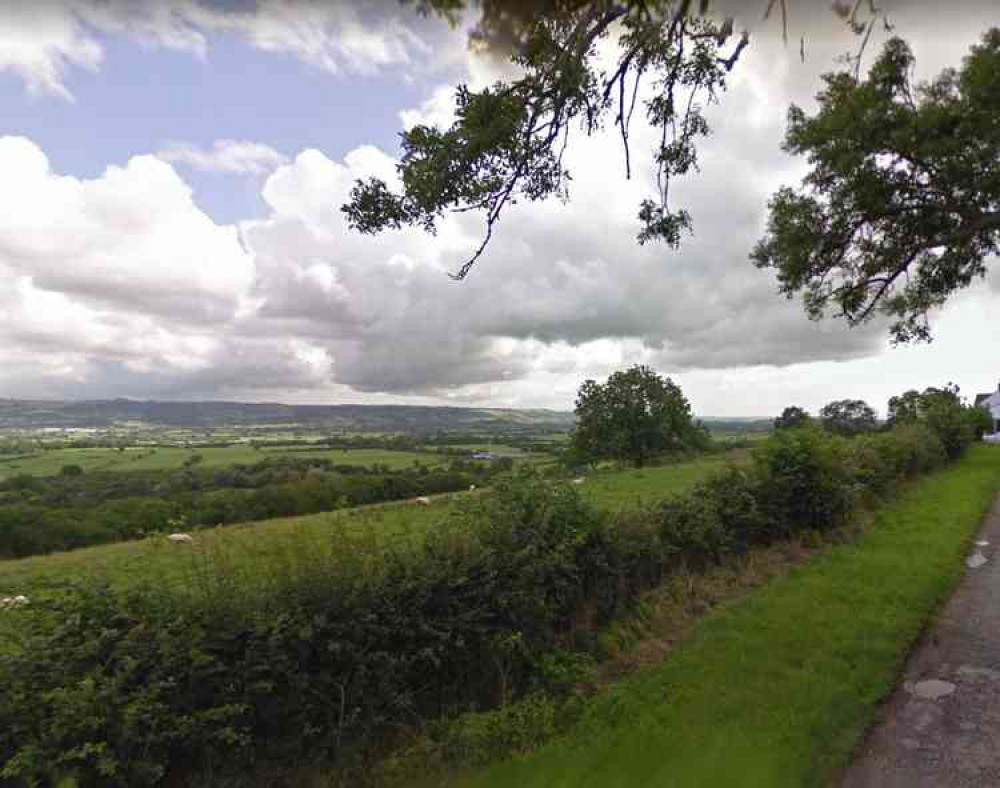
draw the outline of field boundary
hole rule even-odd
[[[872,525],[854,541],[823,552],[807,564],[732,603],[725,604],[697,624],[693,638],[677,647],[662,663],[644,667],[594,698],[569,734],[532,755],[499,764],[455,781],[462,786],[568,787],[573,786],[745,786],[753,788],[823,784],[842,767],[874,717],[880,702],[894,687],[907,654],[959,580],[966,547],[1000,488],[1000,451],[979,446],[955,466],[917,482],[898,499],[876,511]]]

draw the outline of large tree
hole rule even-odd
[[[789,406],[784,409],[780,416],[774,420],[774,429],[783,429],[794,428],[810,424],[812,420],[810,414],[802,408],[797,406]]]
[[[962,401],[959,388],[956,384],[950,383],[941,388],[928,387],[922,393],[912,389],[890,399],[888,405],[888,423],[893,426],[911,423],[925,423],[938,435],[946,452],[953,458],[958,456],[973,438],[978,438],[993,426],[988,413],[984,409],[967,405]]]
[[[519,201],[534,201],[554,196],[567,199],[570,174],[563,164],[563,154],[575,131],[591,134],[611,125],[621,137],[624,175],[631,176],[633,155],[628,134],[636,111],[661,133],[651,156],[655,166],[655,189],[638,207],[638,242],[661,240],[674,247],[692,226],[688,212],[671,202],[670,181],[697,168],[697,140],[710,132],[704,107],[715,101],[749,41],[748,33],[734,34],[734,19],[712,15],[708,0],[484,0],[473,40],[512,59],[520,76],[476,90],[460,84],[455,93],[455,121],[445,129],[420,124],[401,133],[402,154],[397,169],[402,188],[396,192],[381,178],[358,181],[343,209],[351,227],[368,234],[412,224],[432,233],[446,212],[475,212],[484,218],[483,240],[452,276],[462,280],[484,252],[505,209]],[[833,3],[850,30],[867,41],[879,15],[874,1]],[[463,0],[410,0],[421,12],[442,14],[456,20],[468,4]],[[611,35],[618,37],[618,56],[610,68],[600,65],[596,45]],[[787,32],[786,0],[759,0],[766,17],[778,8]]]
[[[571,452],[576,459],[592,462],[604,459],[633,462],[639,468],[652,458],[666,453],[705,446],[708,439],[706,430],[693,420],[690,405],[679,387],[669,378],[662,377],[647,366],[637,365],[623,371],[615,372],[603,384],[587,379],[581,386],[576,403],[577,426],[573,434]]]
[[[898,38],[889,41],[864,80],[850,70],[828,75],[814,115],[792,105],[784,149],[808,158],[810,170],[799,189],[783,188],[771,200],[767,232],[751,255],[757,266],[776,270],[781,291],[790,296],[802,292],[807,313],[815,319],[831,307],[852,326],[883,312],[891,317],[891,334],[896,342],[929,339],[928,312],[985,273],[988,260],[1000,250],[1000,29],[991,29],[973,49],[959,70],[949,69],[927,84],[913,85],[914,56],[906,43]]]
[[[877,420],[875,410],[862,400],[850,399],[831,401],[820,410],[820,417],[822,425],[827,431],[848,437],[875,430],[877,426]]]

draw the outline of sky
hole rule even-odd
[[[708,109],[714,133],[700,148],[700,172],[675,185],[674,196],[692,215],[695,231],[676,249],[635,243],[637,204],[651,191],[653,131],[640,125],[632,134],[634,173],[627,181],[616,135],[574,133],[565,158],[572,175],[569,201],[520,204],[505,214],[484,257],[462,284],[448,278],[479,244],[483,226],[473,214],[448,216],[433,237],[413,228],[366,237],[349,230],[339,209],[358,177],[394,178],[400,131],[417,123],[447,124],[457,83],[481,86],[510,74],[510,66],[468,47],[469,17],[452,27],[390,0],[355,4],[301,0],[7,0],[0,10],[0,397],[212,399],[306,403],[394,403],[571,409],[580,382],[641,362],[680,383],[698,415],[772,417],[791,404],[815,411],[833,399],[861,397],[883,413],[890,395],[953,380],[966,396],[995,389],[1000,375],[1000,264],[932,317],[933,343],[893,348],[882,320],[851,330],[837,320],[809,321],[798,302],[778,295],[773,273],[754,269],[747,255],[763,231],[769,194],[802,178],[806,165],[780,150],[788,105],[811,107],[823,73],[836,67],[835,57],[856,45],[823,3],[790,2],[788,46],[776,19],[761,21],[764,0],[731,1],[752,38],[719,104]],[[919,79],[956,65],[988,26],[1000,24],[1000,0],[883,0],[884,10],[915,51]],[[601,57],[614,58],[614,39],[602,43]],[[866,51],[874,54],[886,34],[880,29]],[[799,34],[805,34],[805,61],[800,61]]]

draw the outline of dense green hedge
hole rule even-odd
[[[630,609],[639,595],[681,564],[696,566],[804,530],[827,530],[848,518],[865,499],[884,495],[905,479],[943,465],[948,457],[938,435],[923,424],[853,440],[831,437],[811,428],[781,430],[753,452],[751,464],[732,468],[656,508],[613,516],[599,514],[570,484],[552,483],[526,470],[467,503],[460,515],[440,524],[424,541],[390,549],[342,539],[343,550],[303,556],[298,571],[272,578],[259,589],[230,587],[220,566],[218,584],[193,602],[175,600],[162,588],[125,595],[84,587],[41,617],[17,610],[23,624],[21,646],[0,659],[0,756],[11,784],[51,784],[70,774],[82,785],[153,785],[176,771],[240,770],[271,763],[302,765],[314,760],[362,765],[373,751],[391,747],[396,731],[471,708],[493,708],[544,685],[556,649],[587,648],[602,624]]]

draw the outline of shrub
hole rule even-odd
[[[542,694],[532,694],[515,703],[490,712],[470,713],[460,717],[448,726],[442,737],[441,747],[445,759],[450,763],[471,766],[477,766],[534,749],[539,742],[549,739],[558,729],[558,706],[553,700]]]
[[[731,545],[741,551],[754,544],[766,544],[781,536],[780,529],[775,529],[775,522],[767,517],[763,506],[760,474],[753,468],[746,468],[733,465],[713,475],[695,486],[691,496],[705,501],[729,536]]]
[[[759,475],[758,501],[762,516],[769,520],[775,535],[787,536],[798,530],[826,530],[840,522],[851,509],[856,491],[844,457],[845,441],[824,435],[819,429],[804,427],[798,429],[777,431],[752,454],[755,470]]]
[[[697,567],[716,562],[726,553],[731,551],[733,544],[732,536],[720,518],[711,500],[706,497],[680,495],[665,500],[660,504],[661,530],[660,535],[665,558],[673,563],[684,563]]]

